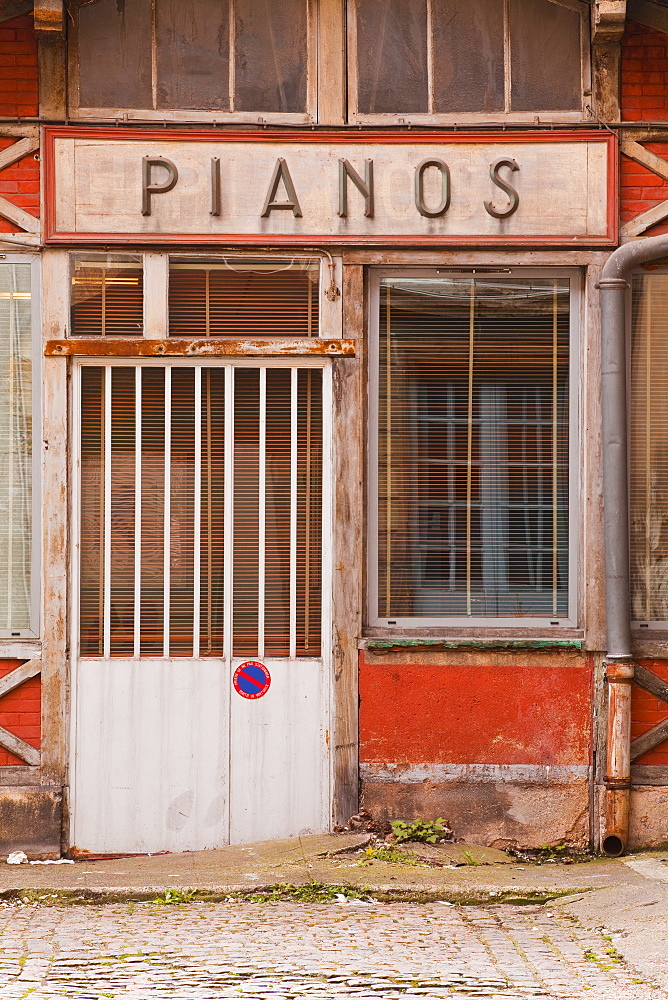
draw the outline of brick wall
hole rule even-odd
[[[38,116],[38,106],[37,47],[32,15],[0,22],[0,117],[15,118]],[[34,154],[30,154],[0,172],[0,196],[39,217],[40,197],[40,182],[39,163]],[[0,232],[20,232],[20,228],[0,217]],[[11,138],[0,138],[0,151],[9,146],[16,140]]]
[[[0,698],[0,725],[36,748],[40,749],[41,727],[41,711],[40,676],[28,680],[8,694]],[[25,762],[0,748],[0,766],[15,765],[25,765]],[[19,666],[19,661],[0,661],[0,677],[4,676]]]
[[[632,22],[628,22],[622,43],[621,86],[621,118],[626,121],[668,121],[668,35]],[[650,170],[622,155],[620,175],[620,215],[622,224],[640,215],[668,197],[668,184]],[[643,143],[647,148],[664,159],[668,158],[668,143]],[[668,221],[647,229],[642,235],[657,235],[668,232]]]
[[[668,705],[651,694],[632,684],[632,715],[631,738],[634,739],[648,731],[668,717]],[[662,743],[658,747],[634,761],[635,764],[650,765],[668,765],[668,743]],[[640,661],[646,667],[664,680],[668,682],[668,661]]]

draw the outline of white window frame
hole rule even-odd
[[[380,280],[386,277],[461,277],[476,270],[474,266],[446,268],[381,267],[370,269],[369,279],[368,412],[367,437],[368,441],[367,592],[367,623],[370,628],[392,631],[407,629],[421,630],[442,628],[446,631],[464,627],[509,628],[526,627],[552,631],[578,627],[578,577],[580,441],[579,412],[579,351],[582,298],[582,274],[578,268],[559,267],[549,268],[500,267],[488,266],[477,270],[481,277],[498,273],[504,277],[529,278],[535,277],[568,278],[570,282],[570,303],[568,435],[569,466],[568,485],[568,613],[566,617],[519,616],[515,617],[383,617],[379,616],[378,561],[378,514],[379,344]]]
[[[78,7],[73,10],[70,25],[68,52],[69,87],[68,100],[71,118],[117,121],[197,122],[215,124],[253,123],[260,124],[312,124],[318,121],[318,45],[319,35],[318,0],[307,0],[307,86],[306,109],[305,113],[264,112],[260,109],[252,111],[238,111],[154,108],[136,109],[81,106],[79,97]],[[230,29],[230,89],[233,94],[234,70],[234,26],[232,22]],[[152,51],[153,72],[155,72],[155,59]],[[232,18],[234,13],[232,0]]]
[[[33,254],[3,253],[0,257],[0,264],[31,264],[31,300],[31,414],[32,418],[31,505],[32,524],[30,570],[31,574],[30,627],[21,629],[0,629],[0,640],[15,640],[39,638],[41,631],[41,555],[42,533],[41,462],[41,442],[42,436],[41,419],[42,413],[41,390],[42,385],[41,370],[41,262],[39,256]]]
[[[505,88],[505,110],[496,112],[480,111],[443,113],[427,112],[363,113],[358,110],[356,0],[348,0],[347,32],[348,36],[348,121],[353,124],[379,125],[402,124],[431,125],[437,124],[518,123],[558,122],[564,124],[580,122],[589,117],[589,106],[592,100],[591,35],[591,5],[585,0],[548,0],[553,3],[578,12],[581,17],[581,39],[582,107],[578,110],[562,111],[534,109],[527,111],[512,111],[509,106],[510,94],[509,66],[510,62],[510,37],[508,11],[508,0],[505,0],[504,60]],[[427,44],[428,96],[430,110],[434,101],[432,72],[433,58],[433,38],[431,30],[431,2],[427,0]]]

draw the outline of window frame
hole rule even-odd
[[[477,111],[442,113],[431,112],[363,113],[358,111],[357,52],[357,33],[356,0],[347,0],[347,37],[348,47],[347,70],[348,99],[347,106],[347,119],[350,125],[402,125],[459,124],[525,122],[570,123],[587,119],[592,97],[591,32],[591,8],[588,0],[547,0],[580,13],[581,23],[580,40],[581,44],[582,106],[580,110],[561,111],[534,109],[530,111],[512,111],[509,106],[510,96],[510,37],[508,11],[510,0],[504,0],[504,54],[505,100],[506,110],[497,112]],[[431,75],[433,60],[433,35],[427,29],[427,58],[429,103],[433,106],[433,79]],[[428,19],[432,4],[427,0]]]
[[[388,632],[438,630],[448,633],[454,628],[531,628],[554,631],[578,627],[579,596],[578,591],[580,526],[580,453],[581,433],[579,417],[580,408],[579,359],[583,294],[581,269],[576,267],[556,267],[486,266],[482,267],[453,265],[449,267],[379,267],[370,269],[368,287],[368,332],[367,471],[367,576],[366,623],[369,628]],[[461,277],[476,272],[482,276],[497,273],[509,278],[557,277],[570,279],[569,322],[568,483],[568,613],[566,617],[519,616],[510,618],[473,616],[389,618],[379,616],[378,563],[378,512],[379,350],[380,282],[382,278]]]
[[[30,264],[31,300],[31,408],[32,427],[31,490],[31,516],[32,520],[30,566],[30,626],[26,628],[0,628],[0,640],[17,641],[40,638],[42,625],[41,604],[42,583],[41,576],[42,559],[41,555],[42,537],[42,492],[41,471],[42,407],[41,394],[42,384],[41,317],[41,260],[37,254],[7,253],[0,255],[0,264]]]
[[[222,124],[244,123],[249,124],[315,124],[318,120],[318,84],[319,0],[307,0],[307,90],[306,109],[305,113],[285,112],[241,111],[153,108],[139,109],[96,107],[81,105],[79,99],[79,55],[78,10],[87,0],[76,0],[72,6],[68,37],[68,103],[71,117],[76,119],[104,121],[179,122]],[[234,28],[232,24],[230,31],[231,51],[231,68],[234,63]],[[152,44],[151,57],[153,78],[156,71],[155,49]],[[153,79],[153,90],[155,95],[155,79]],[[229,79],[233,80],[233,68]]]

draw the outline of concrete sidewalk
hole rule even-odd
[[[183,893],[197,890],[197,900],[221,900],[235,892],[249,893],[277,885],[305,886],[312,882],[362,891],[380,901],[446,901],[456,905],[545,902],[571,913],[584,926],[608,929],[615,947],[639,970],[668,990],[668,853],[654,852],[622,859],[598,859],[584,863],[520,863],[498,851],[458,843],[424,851],[424,855],[441,857],[448,867],[388,862],[369,857],[363,852],[370,839],[367,834],[331,834],[261,842],[208,851],[96,860],[86,859],[63,865],[0,864],[0,898],[51,904],[85,902],[101,903],[152,899],[170,890]]]

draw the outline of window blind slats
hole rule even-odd
[[[169,288],[169,334],[176,337],[206,337],[229,336],[238,338],[297,337],[318,336],[319,302],[319,263],[289,261],[274,261],[271,265],[235,263],[225,264],[197,264],[172,261],[170,265]]]
[[[567,616],[568,565],[568,395],[569,287],[568,279],[498,282],[487,280],[435,278],[431,279],[382,279],[380,300],[378,481],[379,563],[379,617],[388,618]]]
[[[31,288],[30,264],[0,263],[0,411],[3,417],[0,427],[0,560],[3,570],[0,576],[0,629],[17,630],[30,629],[31,623],[32,459]]]
[[[233,408],[226,407],[226,368],[84,367],[81,380],[81,570],[80,603],[82,656],[223,656],[224,624],[229,603],[233,655],[312,656],[320,655],[321,595],[322,418],[322,375],[319,370],[230,368]],[[228,544],[233,562],[226,592],[225,556]],[[232,458],[232,469],[226,467],[226,446]]]
[[[668,477],[668,353],[665,349],[665,332],[668,321],[668,274],[655,274],[634,275],[632,286],[630,473],[631,569],[632,617],[638,621],[668,622]]]
[[[73,336],[84,337],[106,336],[113,337],[141,337],[143,333],[143,265],[141,256],[92,254],[73,254],[71,258],[71,331]]]

